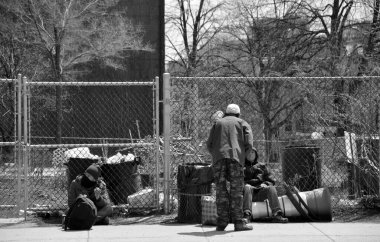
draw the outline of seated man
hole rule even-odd
[[[248,222],[251,221],[252,215],[252,202],[261,202],[268,198],[270,208],[271,208],[273,217],[271,221],[279,223],[287,223],[288,219],[284,217],[279,203],[277,192],[276,188],[274,187],[275,183],[274,179],[272,174],[265,164],[257,162],[257,158],[252,161],[247,160],[245,161],[244,180],[245,183],[244,192],[243,208],[244,214],[244,218],[248,220]]]
[[[110,201],[106,187],[106,185],[100,177],[101,172],[99,167],[93,163],[86,169],[84,173],[77,176],[71,183],[68,195],[68,204],[70,208],[75,202],[78,195],[85,195],[92,200],[97,208],[97,217],[94,225],[109,225],[109,218],[112,214],[113,210],[110,204]]]

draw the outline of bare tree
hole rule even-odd
[[[241,92],[240,101],[250,107],[250,113],[261,114],[263,135],[265,140],[272,140],[281,127],[288,123],[296,111],[301,109],[305,93],[299,92],[296,96],[297,84],[278,78],[284,76],[293,76],[298,74],[294,69],[301,62],[311,58],[320,50],[314,47],[319,40],[316,34],[309,31],[308,26],[311,22],[299,11],[299,4],[295,2],[275,1],[243,1],[232,2],[232,11],[229,15],[231,18],[226,29],[226,39],[220,47],[219,53],[215,53],[215,58],[219,58],[219,64],[214,68],[218,75],[241,76],[274,77],[273,79],[243,80],[242,82],[245,86],[245,90]],[[271,142],[266,142],[264,159],[269,162],[272,152],[272,146]]]
[[[30,76],[34,76],[44,68],[43,65],[39,65],[38,62],[41,57],[35,47],[26,41],[34,38],[26,30],[25,32],[26,26],[17,22],[17,16],[10,12],[0,4],[0,77],[13,79],[17,78],[17,74],[22,74]],[[5,142],[14,141],[15,137],[15,108],[14,110],[15,104],[15,82],[7,82],[5,83],[0,83],[0,141]],[[0,149],[2,154],[0,156],[7,162],[11,162],[12,150],[13,146],[5,146]]]
[[[358,52],[358,48],[365,46],[365,38],[362,38],[362,42],[355,45],[348,43],[354,39],[357,41],[361,36],[369,36],[363,32],[368,24],[360,12],[366,4],[362,1],[346,0],[332,0],[330,1],[323,1],[316,4],[309,1],[304,1],[303,6],[305,10],[309,13],[311,18],[315,19],[316,31],[320,32],[322,37],[325,41],[323,55],[318,56],[315,60],[315,69],[318,70],[315,74],[333,76],[362,75],[365,68],[368,63],[363,53]],[[361,81],[357,80],[348,80],[342,79],[333,81],[331,87],[334,91],[334,97],[333,101],[335,113],[335,122],[337,126],[337,136],[343,136],[345,131],[352,125],[350,121],[345,118],[349,107],[345,97],[347,95],[354,95],[358,89]],[[368,47],[371,48],[371,34],[368,40]],[[352,65],[353,61],[358,64]],[[376,10],[373,15],[376,17]]]
[[[167,31],[166,35],[168,44],[167,56],[170,62],[171,72],[173,75],[189,77],[203,75],[208,75],[205,71],[205,62],[210,54],[211,45],[222,29],[223,21],[221,11],[224,1],[200,0],[195,1],[181,0],[175,0],[169,9],[166,18],[166,26]],[[182,84],[186,85],[183,102],[178,103],[176,113],[178,113],[177,123],[180,128],[179,134],[188,137],[193,137],[195,142],[199,142],[199,118],[195,112],[197,108],[201,103],[199,95],[199,87],[197,82],[190,80]]]
[[[325,87],[315,85],[310,93],[317,94],[316,90],[320,88],[319,95],[315,100],[322,100],[311,105],[310,112],[314,117],[314,122],[321,126],[336,126],[337,130],[334,136],[325,139],[335,147],[340,147],[342,157],[350,163],[344,164],[350,167],[348,180],[350,193],[363,194],[361,190],[369,189],[364,193],[378,193],[378,181],[373,184],[372,177],[378,177],[379,172],[378,165],[378,157],[376,141],[372,136],[378,132],[378,114],[379,108],[378,87],[376,81],[370,78],[343,78],[325,82]],[[314,61],[315,70],[313,74],[333,76],[363,76],[373,73],[376,57],[376,38],[378,30],[378,21],[379,1],[332,0],[319,2],[319,6],[311,2],[303,4],[304,8],[316,22],[314,31],[319,31],[324,42],[324,50]],[[351,146],[352,151],[347,151],[347,145],[339,145],[339,140],[335,136],[342,137],[347,137],[347,131],[358,138],[351,142],[358,146],[357,150]],[[368,9],[372,9],[372,15],[365,14]],[[357,153],[359,154],[348,157],[347,153]],[[358,180],[361,176],[365,177],[364,182]],[[363,184],[371,184],[364,189]],[[322,112],[314,111],[322,108]]]
[[[88,0],[84,1],[76,0],[55,0],[51,1],[33,0],[25,0],[21,1],[6,1],[1,3],[17,16],[21,23],[29,27],[29,30],[36,36],[32,41],[33,45],[38,48],[50,70],[52,78],[57,82],[66,80],[75,77],[75,69],[77,65],[94,60],[100,61],[102,64],[116,68],[123,68],[119,61],[124,56],[126,50],[150,50],[149,46],[141,40],[144,32],[140,27],[135,25],[124,16],[115,7],[118,1],[102,0]],[[56,92],[56,99],[57,127],[56,134],[57,142],[61,143],[62,123],[62,88],[57,85]]]
[[[360,44],[357,49],[358,54],[359,58],[359,62],[357,76],[369,75],[376,75],[379,73],[378,68],[379,70],[378,61],[380,56],[379,53],[378,36],[380,28],[380,17],[379,13],[380,5],[380,0],[364,0],[363,3],[363,8],[370,13],[365,14],[372,18],[366,21],[363,21],[363,25],[361,29],[361,34],[366,38]],[[354,93],[357,88],[363,83],[355,82],[350,85],[350,93]]]
[[[18,73],[29,74],[34,74],[28,72],[31,67],[38,68],[36,61],[39,57],[38,51],[37,53],[34,47],[25,41],[31,37],[28,33],[24,31],[25,26],[21,26],[14,22],[14,16],[8,13],[1,11],[5,11],[0,9],[1,14],[0,35],[0,76],[8,78],[16,78]]]
[[[224,1],[199,0],[195,1],[181,0],[175,0],[175,4],[169,10],[166,16],[167,32],[167,37],[169,53],[168,57],[170,62],[179,67],[181,71],[178,74],[186,76],[193,76],[199,74],[200,70],[199,69],[209,54],[210,49],[210,45],[220,32],[223,26],[223,16],[220,11],[221,11]]]

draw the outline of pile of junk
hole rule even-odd
[[[66,171],[67,177],[68,187],[73,179],[78,175],[84,172],[91,164],[95,163],[99,165],[101,169],[101,175],[106,184],[110,199],[113,204],[115,213],[119,214],[142,213],[148,213],[163,207],[163,193],[158,192],[154,184],[153,174],[140,174],[138,167],[143,164],[141,158],[131,153],[123,154],[119,152],[112,156],[108,157],[102,157],[92,154],[88,147],[80,147],[65,151],[66,162],[64,163],[67,167]]]

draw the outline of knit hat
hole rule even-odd
[[[87,173],[93,176],[96,181],[100,176],[101,174],[101,172],[98,166],[94,164],[90,165],[85,171]]]
[[[226,112],[224,113],[229,114],[240,114],[240,109],[238,105],[236,104],[229,104],[226,109]]]

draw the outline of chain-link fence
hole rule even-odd
[[[102,174],[102,178],[106,183],[109,197],[115,212],[125,214],[134,211],[149,211],[159,209],[160,186],[158,177],[159,171],[158,156],[158,99],[157,80],[152,82],[72,82],[55,83],[51,82],[27,82],[26,78],[9,82],[1,81],[2,85],[20,86],[20,94],[16,96],[17,90],[11,90],[10,104],[23,106],[16,111],[12,109],[13,119],[9,121],[10,125],[2,119],[1,128],[8,130],[17,126],[11,134],[14,142],[1,143],[1,184],[2,194],[9,194],[9,199],[4,195],[0,204],[2,211],[6,208],[14,208],[14,213],[24,215],[40,213],[49,214],[66,210],[68,206],[68,191],[71,183],[93,163],[99,164]],[[17,122],[15,117],[22,117]],[[2,217],[8,215],[3,211]],[[2,86],[2,93],[6,90]],[[2,139],[6,136],[2,133]]]
[[[183,174],[192,169],[194,165],[207,167],[212,161],[205,145],[212,123],[212,115],[218,110],[224,111],[229,102],[238,104],[242,111],[241,117],[251,124],[261,163],[266,162],[274,173],[279,186],[285,181],[296,186],[303,191],[324,187],[328,188],[332,196],[332,207],[353,206],[364,196],[379,196],[379,118],[380,90],[378,77],[292,78],[171,78],[170,149],[170,178],[165,180],[164,157],[159,153],[166,140],[158,138],[158,82],[70,82],[61,83],[39,82],[22,82],[21,77],[17,80],[1,80],[0,85],[2,97],[1,116],[1,132],[0,188],[3,195],[0,200],[1,215],[62,211],[67,208],[67,197],[69,184],[92,163],[98,163],[101,167],[111,200],[116,212],[143,211],[161,208],[167,184],[172,192],[169,197],[172,210],[181,206],[180,196],[184,196],[198,208],[200,195],[211,193],[209,186],[182,192],[177,190],[181,185]]]
[[[228,104],[235,103],[241,107],[241,117],[252,126],[255,143],[259,153],[259,161],[267,164],[275,175],[281,196],[281,185],[284,181],[297,187],[304,192],[323,187],[328,188],[331,194],[333,209],[343,206],[352,206],[365,196],[379,196],[379,152],[380,84],[379,77],[304,77],[290,78],[284,77],[248,78],[218,77],[202,78],[172,77],[171,82],[171,138],[173,136],[171,161],[172,175],[175,181],[178,166],[193,163],[211,164],[211,158],[205,146],[212,123],[212,115],[218,110],[224,111]],[[178,197],[177,190],[177,184],[173,184],[173,196]],[[198,196],[189,192],[188,196]]]

